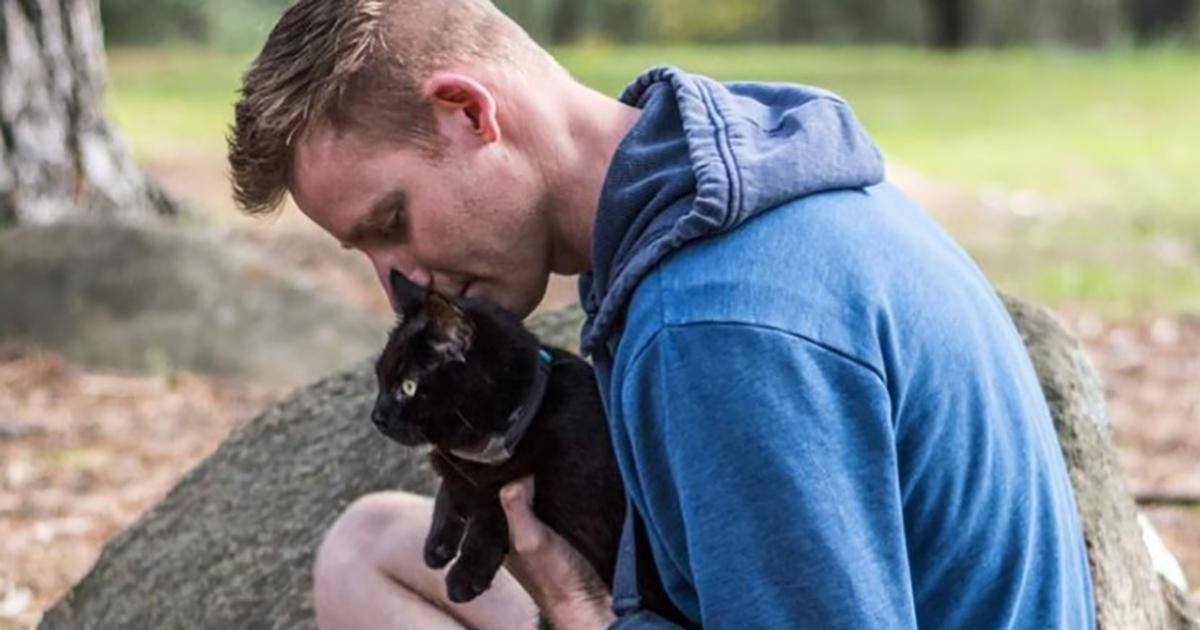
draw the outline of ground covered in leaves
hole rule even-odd
[[[52,355],[31,348],[0,348],[0,532],[0,628],[27,626],[73,582],[84,574],[107,540],[163,495],[183,472],[216,447],[229,431],[283,393],[281,389],[186,374],[152,377],[103,374],[81,370]],[[1088,314],[1066,313],[1063,318],[1083,339],[1105,374],[1121,460],[1137,492],[1200,495],[1200,468],[1194,464],[1200,441],[1200,318],[1160,319],[1137,325],[1106,327]],[[1193,586],[1200,585],[1200,512],[1177,508],[1153,508],[1149,514],[1185,567]]]
[[[0,628],[25,626],[88,570],[104,542],[160,498],[188,468],[213,450],[236,423],[248,418],[282,392],[270,388],[182,374],[153,378],[90,373],[66,364],[59,358],[29,348],[0,348],[0,532]]]

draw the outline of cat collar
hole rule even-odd
[[[475,451],[451,450],[452,454],[464,460],[482,464],[494,465],[502,463],[510,459],[541,407],[547,387],[553,357],[546,348],[540,348],[538,354],[538,359],[532,387],[523,402],[510,414],[507,424],[509,428],[503,435],[490,437],[482,449]]]

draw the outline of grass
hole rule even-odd
[[[1200,53],[1164,51],[1094,55],[1028,51],[978,51],[956,56],[902,48],[806,48],[743,47],[731,49],[664,48],[586,49],[567,51],[563,60],[584,80],[611,93],[648,64],[667,62],[720,78],[801,82],[830,88],[846,97],[890,155],[936,178],[968,184],[1059,190],[1073,201],[1093,202],[1110,198],[1113,191],[1127,192],[1127,183],[1170,202],[1176,186],[1200,165],[1200,157],[1183,138],[1200,139],[1200,117],[1195,115],[1195,101],[1200,98]],[[1070,185],[1074,179],[1117,176],[1090,187]],[[1195,182],[1187,182],[1193,198],[1200,191]]]
[[[1147,310],[1200,312],[1200,115],[1200,52],[1176,50],[1090,54],[1037,51],[977,51],[953,56],[913,49],[858,47],[590,47],[557,50],[558,57],[583,81],[613,95],[644,68],[665,62],[719,78],[800,82],[828,87],[848,98],[893,163],[901,164],[980,203],[962,209],[954,231],[1002,287],[1054,304],[1081,303],[1121,318]],[[218,169],[238,78],[251,56],[178,48],[152,51],[116,51],[110,56],[112,112],[140,155],[150,159],[183,153],[213,159]]]
[[[177,47],[165,49],[116,50],[109,53],[109,87],[108,96],[110,113],[138,155],[150,159],[187,153],[219,157],[225,146],[225,133],[231,121],[241,75],[253,56],[216,52],[198,48]]]

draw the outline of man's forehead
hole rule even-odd
[[[330,125],[321,125],[309,131],[297,139],[293,149],[291,186],[294,190],[312,188],[312,184],[323,184],[327,182],[339,187],[349,186],[371,173],[369,161],[380,155],[377,147],[361,139],[358,134],[338,130]]]
[[[392,177],[384,177],[385,173],[395,174],[397,165],[391,161],[385,164],[377,159],[381,154],[362,143],[341,133],[322,131],[309,135],[296,146],[291,187],[292,195],[302,212],[346,246],[382,229],[391,217],[407,206],[407,194]]]
[[[365,173],[357,165],[363,158],[345,142],[339,141],[339,134],[318,130],[305,135],[296,142],[293,153],[293,165],[289,185],[290,191],[295,201],[303,212],[328,231],[337,230],[337,216],[356,203],[355,196],[361,194],[364,184],[361,178]]]
[[[321,125],[299,136],[293,145],[293,176],[298,179],[306,179],[326,171],[326,165],[363,157],[356,138],[348,134],[339,131],[328,125]]]
[[[399,166],[409,170],[415,164],[404,147],[393,142],[367,137],[355,130],[343,130],[327,124],[316,127],[299,138],[294,144],[292,170],[293,186],[305,184],[310,180],[341,178],[340,185],[346,185],[353,181],[360,181],[382,171],[394,173]]]

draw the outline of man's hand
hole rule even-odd
[[[510,533],[510,552],[505,561],[506,567],[533,598],[544,616],[557,628],[588,630],[606,628],[616,619],[611,610],[611,597],[603,582],[584,558],[564,539],[538,519],[532,512],[534,484],[531,476],[504,486],[499,496],[506,514]]]

